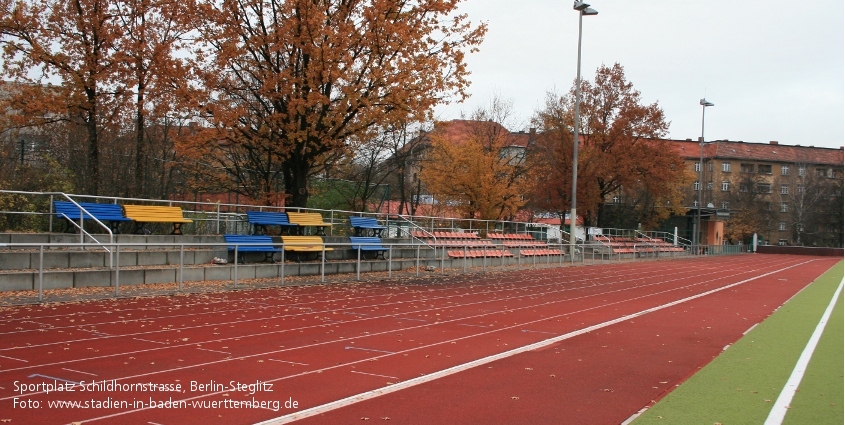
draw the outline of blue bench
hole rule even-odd
[[[375,218],[369,217],[350,216],[349,219],[351,227],[355,230],[355,236],[362,236],[369,232],[373,236],[381,237],[383,230],[387,228],[386,226],[380,225]]]
[[[296,229],[298,225],[290,222],[286,212],[246,211],[248,222],[254,226],[254,234],[259,235],[264,235],[266,230],[266,226],[272,226],[276,225],[290,233],[290,229]]]
[[[224,235],[226,242],[230,244],[238,244],[237,248],[238,258],[235,258],[235,262],[239,260],[245,264],[244,255],[245,252],[261,252],[265,253],[265,257],[264,261],[274,262],[274,254],[283,250],[274,246],[271,236],[249,235]],[[229,245],[228,251],[235,251],[235,245]],[[242,245],[240,244],[268,244],[266,245]]]
[[[382,240],[377,237],[367,237],[351,236],[349,238],[351,243],[360,245],[352,245],[351,248],[356,251],[360,249],[363,252],[367,251],[376,253],[376,257],[380,257],[384,260],[384,252],[390,250],[390,248],[381,246]]]
[[[114,204],[84,203],[78,203],[85,211],[84,213],[78,206],[71,202],[63,201],[54,201],[54,209],[57,216],[66,220],[77,222],[81,220],[90,220],[94,218],[107,224],[112,233],[119,234],[119,226],[121,222],[133,221],[131,219],[124,216],[120,205]],[[68,223],[66,231],[71,231],[71,225]]]

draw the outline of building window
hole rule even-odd
[[[780,211],[781,213],[785,213],[788,212],[788,203],[786,202],[782,202],[780,207]]]
[[[700,162],[696,162],[694,165],[694,171],[699,172],[701,171],[701,164]]]
[[[741,172],[744,173],[754,173],[755,168],[754,165],[755,164],[741,164]]]
[[[617,195],[612,198],[612,202],[615,204],[621,203],[620,202],[621,200],[619,196]]]
[[[786,165],[783,165],[781,168],[781,174],[782,176],[786,176],[789,175],[789,171],[790,167]]]
[[[731,163],[729,162],[723,162],[722,165],[722,171],[725,172],[731,172]]]
[[[802,177],[805,176],[806,172],[806,168],[804,167],[799,167],[798,170],[798,175]]]
[[[772,185],[767,183],[758,183],[756,186],[758,194],[759,193],[772,193]]]
[[[698,207],[698,201],[696,200],[694,200],[693,205],[694,207]]]
[[[721,204],[721,208],[724,209],[728,209],[729,205],[730,204],[726,201],[722,201]]]
[[[778,245],[782,246],[786,246],[787,244],[787,240],[785,239],[781,239],[778,241]]]
[[[780,193],[784,195],[787,195],[789,192],[789,185],[787,184],[782,184]]]
[[[782,231],[786,231],[787,229],[787,224],[785,221],[781,221],[779,224],[779,230]]]
[[[804,192],[804,186],[802,185],[797,185],[796,190],[797,194],[803,194]]]
[[[770,165],[759,165],[758,168],[758,173],[763,174],[772,174],[772,166]]]
[[[700,191],[701,189],[701,183],[699,181],[695,181],[697,182],[694,182],[693,187],[694,191]]]
[[[726,192],[730,191],[730,182],[728,181],[722,181],[721,184],[721,190],[724,192]]]
[[[740,183],[740,189],[739,187],[740,192],[748,192],[749,190],[749,185],[746,183]]]
[[[707,183],[707,189],[708,191],[712,191],[713,189],[713,183],[712,181]]]
[[[831,168],[817,168],[816,171],[816,175],[821,178],[825,177],[829,178],[833,178],[834,174],[833,173],[833,169]]]

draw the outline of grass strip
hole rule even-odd
[[[793,369],[797,360],[814,330],[843,276],[843,263],[840,262],[793,298],[771,316],[753,329],[723,353],[635,420],[633,425],[656,424],[760,424],[764,422]],[[839,350],[838,366],[831,357],[836,353],[825,354],[819,357],[814,354],[809,366],[813,371],[812,384],[802,382],[799,392],[811,394],[809,399],[793,400],[793,407],[787,415],[787,421],[800,414],[799,409],[814,409],[821,417],[812,420],[796,419],[794,423],[840,424],[842,415],[842,350],[841,305],[837,305],[840,312],[839,319],[832,317],[830,323],[840,322],[838,331],[828,325],[820,342],[824,350],[834,350],[837,338]],[[811,391],[831,396],[831,403],[840,404],[824,410],[815,409],[812,405],[828,402],[826,398],[820,401]],[[839,400],[832,402],[835,393],[833,388],[839,386]],[[805,390],[804,385],[812,385],[814,390]]]

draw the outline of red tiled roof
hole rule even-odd
[[[500,124],[492,121],[458,120],[451,120],[453,121],[440,122],[435,125],[435,129],[429,134],[434,134],[456,143],[460,143],[468,139],[471,135],[480,133],[494,135],[497,137],[506,136],[506,146],[527,147],[529,143],[530,133],[518,132],[520,133],[513,133]]]
[[[729,141],[705,142],[704,158],[708,158],[791,163],[800,163],[842,166],[844,162],[843,157],[844,150],[840,149],[824,148],[804,146],[739,142]],[[689,159],[698,158],[700,154],[698,141],[672,140],[672,145],[681,157]]]

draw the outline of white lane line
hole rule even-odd
[[[528,332],[532,333],[551,334],[557,334],[554,332],[539,331],[531,330],[526,330],[524,329],[520,331],[524,333]]]
[[[432,381],[473,368],[522,353],[535,350],[584,334],[588,333],[651,313],[735,287],[754,280],[790,269],[799,265],[811,262],[808,261],[770,272],[674,301],[571,332],[559,336],[473,361],[395,384],[362,393],[286,415],[255,424],[256,425],[279,425],[318,415],[350,405]]]
[[[30,361],[26,360],[20,359],[7,356],[0,355],[0,358],[4,358],[12,360],[14,360],[22,362],[26,362],[28,363]]]
[[[60,381],[75,384],[80,384],[80,382],[68,380],[60,378],[45,375],[39,374],[33,374],[28,376],[28,378],[30,378],[39,377],[56,381]]]
[[[81,371],[68,368],[61,368],[64,370],[82,374],[84,374],[92,376],[98,376],[97,374],[86,372]]]
[[[844,278],[837,288],[829,304],[799,358],[798,361],[768,416],[764,424],[767,425],[778,425],[782,424],[791,402],[798,388],[810,361],[837,301],[842,291],[845,280]]]
[[[309,364],[302,363],[296,362],[288,361],[273,359],[267,359],[271,361],[272,361],[285,363],[297,365],[308,366]]]
[[[166,343],[157,341],[150,340],[139,338],[133,338],[133,340],[135,340],[145,342],[160,344],[166,345]]]
[[[476,327],[485,328],[489,328],[489,326],[472,324],[458,324],[458,326]]]
[[[353,370],[352,373],[355,373],[365,375],[380,377],[387,378],[396,379],[400,379],[397,377],[389,376],[385,375],[375,374],[371,373],[361,372]]]
[[[218,353],[225,354],[231,354],[230,352],[226,352],[215,350],[201,348],[197,347],[196,349],[206,351]]]
[[[396,354],[394,353],[396,352],[373,349],[358,347],[347,346],[346,345],[345,350],[351,350],[349,349],[358,350],[367,351],[384,353],[391,354]]]
[[[752,331],[759,323],[753,325],[748,329],[744,332],[743,331],[743,335],[745,335]]]

